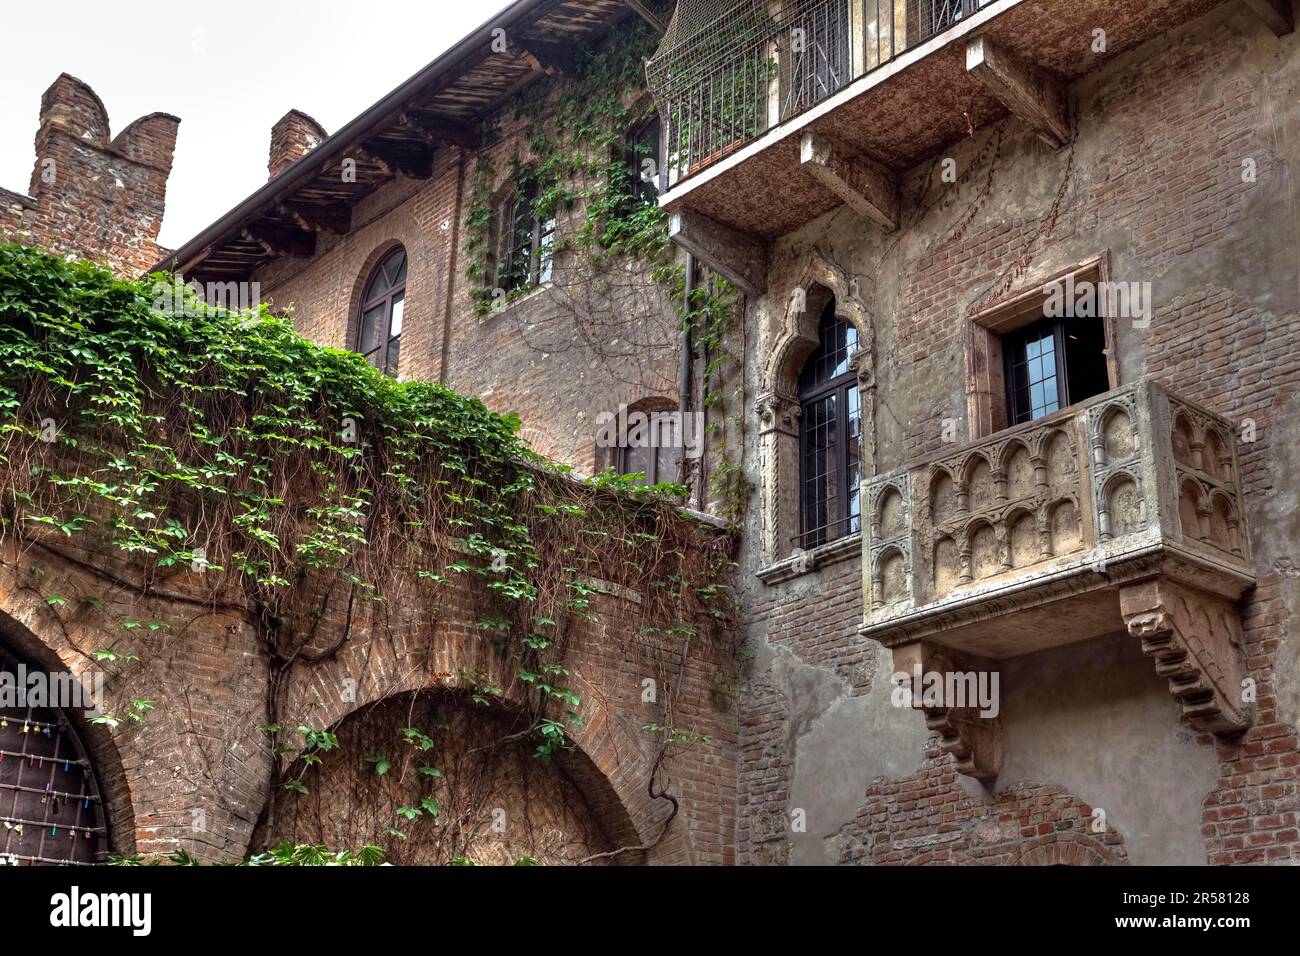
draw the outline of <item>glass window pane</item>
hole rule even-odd
[[[403,330],[404,304],[404,294],[400,294],[393,300],[392,307],[392,313],[389,332],[390,336],[400,336]]]
[[[383,327],[386,306],[382,304],[365,312],[362,318],[360,340],[360,350],[363,355],[370,355],[380,348],[387,334],[387,329]]]
[[[390,375],[396,375],[399,367],[400,343],[400,338],[394,338],[389,341],[387,361],[385,371]]]

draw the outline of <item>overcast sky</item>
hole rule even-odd
[[[5,5],[3,50],[0,71],[0,186],[22,193],[29,189],[41,93],[64,71],[89,84],[105,103],[114,136],[134,119],[152,112],[167,112],[182,118],[160,243],[177,248],[265,182],[270,128],[291,107],[307,112],[332,133],[507,5],[509,0],[263,0],[117,0],[26,0]]]

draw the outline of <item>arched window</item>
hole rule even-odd
[[[363,293],[358,342],[358,350],[372,365],[390,375],[395,376],[398,369],[404,311],[405,289],[407,273],[407,256],[404,248],[398,247],[382,259],[372,274]]]
[[[650,485],[678,482],[680,461],[703,437],[682,431],[682,417],[677,412],[677,405],[666,398],[646,398],[620,410],[618,414],[603,422],[599,430],[597,442],[597,467],[609,466],[622,475],[644,475],[638,484]]]
[[[800,547],[812,548],[860,531],[860,503],[859,499],[861,420],[859,383],[850,361],[857,348],[857,332],[852,324],[836,316],[836,303],[832,298],[821,316],[818,333],[819,344],[806,363],[799,378],[800,428]]]

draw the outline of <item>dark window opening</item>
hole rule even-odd
[[[358,339],[358,351],[375,367],[391,376],[396,376],[400,357],[400,342],[403,327],[407,257],[404,249],[399,247],[383,259],[367,285],[364,293]]]
[[[536,182],[528,184],[508,202],[503,210],[501,228],[502,238],[498,260],[497,286],[507,292],[519,291],[545,284],[551,280],[556,229],[555,217],[539,218],[536,212],[542,189]]]
[[[675,410],[670,404],[651,400],[649,405],[637,404],[627,411],[629,421],[627,429],[630,444],[616,449],[616,469],[620,475],[643,475],[637,484],[646,486],[679,481],[679,459],[683,453],[675,422],[670,419],[655,417],[668,415]]]
[[[1104,325],[1096,319],[1065,318],[1044,320],[1005,336],[1003,343],[1009,426],[1041,418],[1105,392],[1110,388]]]
[[[631,193],[635,201],[648,206],[657,206],[659,196],[659,178],[661,139],[661,124],[658,116],[650,116],[629,133],[626,142],[626,162],[630,179]]]
[[[836,315],[834,300],[830,301],[819,324],[819,344],[805,364],[798,387],[801,410],[800,473],[801,530],[798,540],[801,548],[815,547],[860,531],[861,524],[859,491],[860,471],[861,409],[857,378],[850,361],[857,348],[857,329]]]

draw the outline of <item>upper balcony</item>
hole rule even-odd
[[[1233,428],[1229,421],[1171,395],[1156,383],[1142,382],[947,452],[940,457],[868,480],[863,485],[865,621],[861,632],[894,649],[896,668],[905,672],[929,658],[983,662],[973,669],[998,668],[995,662],[1050,647],[1126,631],[1139,639],[1195,728],[1218,733],[1239,732],[1251,722],[1250,707],[1243,703],[1242,635],[1237,601],[1255,580]],[[996,761],[971,758],[964,769],[980,777]]]
[[[1066,91],[1069,82],[1159,34],[1207,12],[1222,0],[799,0],[681,0],[669,32],[646,72],[663,121],[664,138],[661,205],[676,219],[674,229],[689,250],[698,230],[716,224],[728,235],[761,244],[784,235],[845,203],[885,230],[897,225],[897,176],[990,123],[1013,113],[1058,148],[1071,138],[1074,126]],[[748,288],[758,281],[741,259],[710,264]],[[1251,0],[1260,11],[1281,10],[1288,0]],[[1286,29],[1281,14],[1274,29]]]

